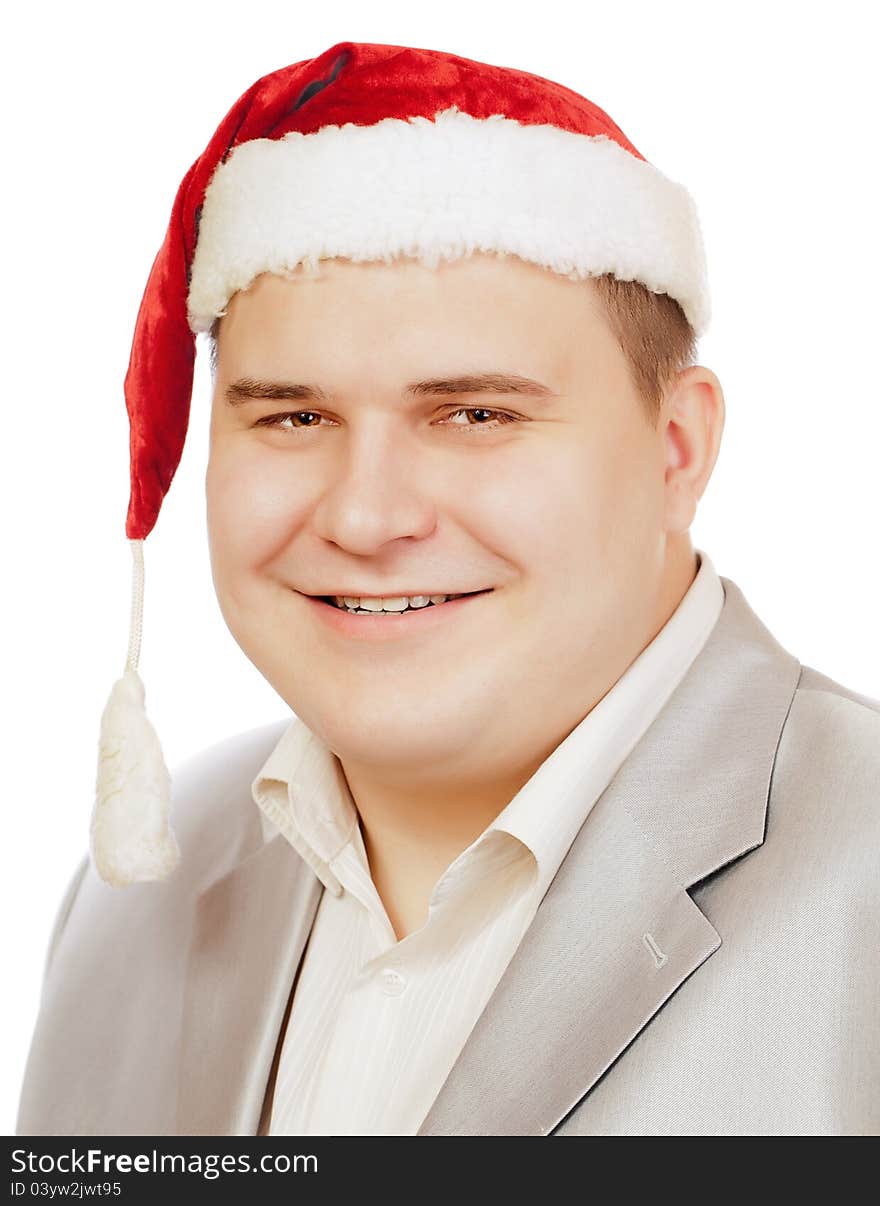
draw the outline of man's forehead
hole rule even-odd
[[[510,254],[475,252],[430,265],[413,256],[397,256],[390,260],[353,260],[339,256],[301,264],[284,272],[262,272],[231,296],[226,308],[231,312],[247,305],[251,299],[263,301],[318,298],[331,291],[363,290],[379,296],[421,292],[427,296],[457,289],[478,287],[511,299],[539,291],[551,291],[574,298],[595,298],[595,288],[590,278],[574,279]]]
[[[516,258],[487,255],[466,256],[433,269],[408,258],[390,264],[329,259],[308,270],[301,265],[289,277],[263,272],[250,288],[234,295],[216,332],[220,347],[212,349],[212,365],[223,370],[225,401],[233,407],[258,399],[329,404],[354,393],[369,381],[381,392],[414,400],[428,396],[494,394],[553,400],[569,390],[577,358],[595,359],[590,328],[605,328],[601,313],[590,314],[584,300],[592,282],[571,280]],[[447,292],[433,288],[438,276],[457,274],[464,287]],[[562,294],[529,290],[552,281]],[[419,304],[418,282],[425,282],[424,305]],[[363,292],[347,286],[356,281],[368,282]],[[317,291],[300,306],[299,299],[312,287]],[[568,307],[566,299],[577,293],[578,305]],[[489,286],[480,290],[481,277]]]

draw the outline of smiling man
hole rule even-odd
[[[880,705],[802,664],[780,645],[688,532],[719,453],[725,406],[718,377],[693,359],[709,311],[699,230],[688,194],[649,165],[602,110],[549,80],[432,51],[347,42],[260,80],[236,103],[185,180],[142,304],[126,386],[132,425],[132,490],[127,527],[137,566],[180,455],[188,411],[194,334],[211,333],[214,373],[206,499],[213,582],[229,632],[290,710],[281,722],[222,741],[177,770],[170,795],[136,671],[142,579],[137,575],[129,664],[105,711],[91,847],[58,912],[18,1118],[19,1134],[481,1134],[862,1133],[878,1125],[876,848]]]

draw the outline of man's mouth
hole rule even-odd
[[[470,597],[490,592],[493,588],[486,588],[481,590],[456,594],[423,595],[388,597],[324,596],[314,596],[321,602],[350,614],[369,615],[401,615],[413,611],[440,606],[455,599]]]

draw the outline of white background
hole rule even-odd
[[[4,801],[2,912],[6,972],[0,1038],[0,1130],[12,1134],[50,928],[66,884],[87,846],[100,716],[110,687],[124,666],[128,635],[131,559],[124,531],[128,492],[128,425],[122,390],[138,305],[181,179],[235,99],[261,75],[347,40],[425,46],[549,77],[582,93],[606,110],[649,161],[690,190],[698,204],[707,250],[714,316],[699,355],[722,379],[728,414],[721,454],[691,533],[784,646],[801,660],[856,690],[879,697],[878,582],[877,191],[878,94],[872,5],[788,3],[543,3],[518,13],[509,3],[296,3],[18,4],[4,20],[3,83],[4,201],[2,418]],[[284,717],[287,708],[241,653],[224,624],[212,589],[205,531],[203,491],[210,389],[206,349],[200,342],[190,431],[181,465],[146,547],[146,599],[141,674],[169,767],[231,733]]]

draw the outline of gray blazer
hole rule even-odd
[[[589,814],[419,1131],[420,1135],[877,1134],[880,1125],[880,702],[848,690],[791,656],[761,623],[734,582],[722,577],[726,598],[718,623],[688,673]],[[187,762],[174,777],[173,821],[182,849],[182,866],[165,882],[112,890],[83,859],[63,900],[50,941],[41,1001],[22,1087],[17,1132],[21,1135],[256,1135],[260,1129],[289,993],[324,886],[281,834],[265,845],[249,785],[290,719],[227,739]]]

